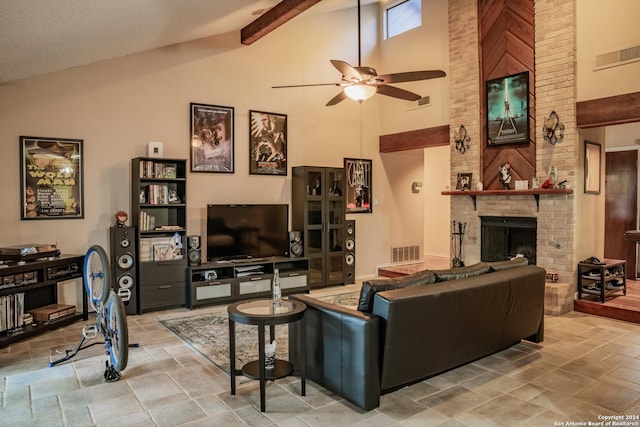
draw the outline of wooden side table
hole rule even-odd
[[[275,305],[271,299],[264,298],[237,302],[228,306],[229,324],[230,369],[231,395],[236,395],[236,375],[242,375],[260,381],[260,411],[265,413],[265,401],[266,381],[279,379],[294,373],[294,366],[288,361],[276,359],[274,368],[265,369],[265,326],[269,326],[270,343],[275,339],[275,325],[285,324],[297,321],[303,322],[301,329],[302,333],[300,338],[305,344],[305,317],[306,305],[300,301],[284,300]],[[258,326],[258,359],[245,364],[240,370],[236,370],[235,349],[235,322]],[[306,357],[305,347],[303,344],[301,355],[301,366],[297,367],[301,380],[301,395],[306,396],[306,377],[305,373]]]

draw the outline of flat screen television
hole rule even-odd
[[[207,260],[212,261],[228,259],[259,258],[277,256],[288,256],[289,251],[288,230],[288,204],[208,204],[207,209]]]

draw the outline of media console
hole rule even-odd
[[[253,259],[210,262],[197,266],[190,266],[187,270],[187,306],[191,309],[206,305],[225,303],[246,299],[270,296],[274,270],[279,269],[280,283],[283,295],[304,292],[309,292],[309,258],[266,257]]]
[[[18,341],[54,329],[67,325],[81,319],[88,320],[88,307],[84,283],[81,281],[83,299],[81,310],[72,306],[67,306],[67,311],[55,313],[47,321],[37,321],[27,324],[22,323],[22,313],[31,312],[43,307],[58,303],[58,284],[67,280],[83,278],[84,255],[63,255],[49,259],[39,259],[22,263],[11,262],[0,264],[0,349]]]

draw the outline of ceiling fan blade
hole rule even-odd
[[[375,80],[380,80],[384,84],[406,82],[431,79],[445,77],[446,73],[440,70],[427,70],[425,71],[421,71],[405,72],[382,75],[377,76]]]
[[[340,71],[344,78],[351,81],[358,81],[362,80],[362,76],[356,69],[349,64],[343,61],[339,60],[329,60],[339,72]]]
[[[411,101],[415,101],[420,100],[421,96],[415,93],[402,89],[393,86],[383,85],[377,85],[377,93],[388,96],[402,99]]]
[[[272,86],[272,88],[292,88],[301,87],[322,86],[340,86],[343,84],[339,83],[320,83],[316,84],[306,84],[294,85],[290,85]]]
[[[332,106],[337,104],[347,98],[347,97],[346,93],[342,90],[325,105],[328,106]]]

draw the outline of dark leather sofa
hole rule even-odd
[[[545,270],[536,266],[527,265],[458,279],[446,274],[438,276],[450,280],[426,284],[417,283],[418,279],[407,276],[403,282],[411,285],[383,291],[398,280],[383,283],[372,297],[372,312],[368,313],[324,302],[305,294],[297,294],[289,297],[307,303],[306,322],[306,374],[308,378],[365,410],[377,408],[382,395],[510,347],[524,339],[540,343],[543,338]],[[289,325],[290,360],[296,365],[301,344],[295,336],[299,333],[300,321]]]

